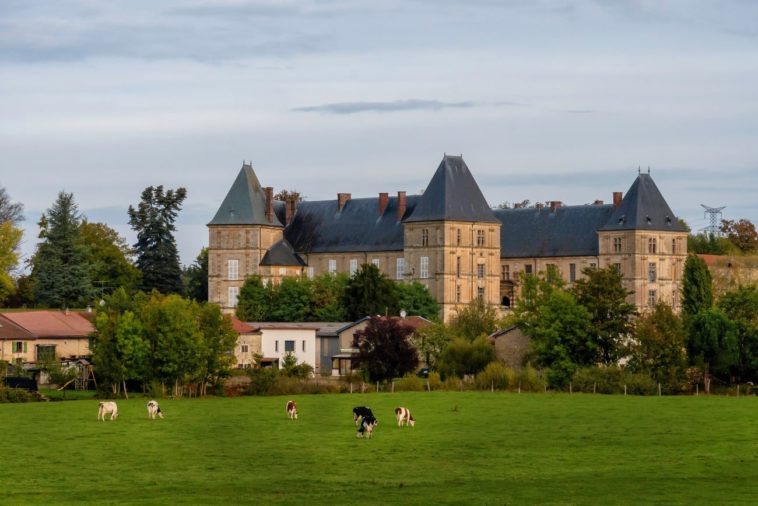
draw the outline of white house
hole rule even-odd
[[[252,326],[260,329],[261,335],[261,353],[265,359],[277,359],[281,368],[285,357],[289,354],[295,355],[299,364],[305,362],[313,367],[316,372],[321,369],[320,358],[317,352],[317,346],[316,333],[320,325],[309,323],[260,322],[247,322]]]

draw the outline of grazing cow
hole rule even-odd
[[[295,401],[291,400],[289,400],[286,405],[286,411],[290,419],[297,419],[298,417],[297,406]]]
[[[399,407],[395,409],[395,413],[398,424],[398,427],[402,427],[404,424],[411,427],[415,426],[415,420],[410,412],[407,408],[403,407]]]
[[[357,432],[357,437],[362,437],[371,438],[372,433],[374,429],[379,423],[373,415],[367,415],[362,418],[361,423]]]
[[[147,403],[147,407],[148,415],[149,419],[155,419],[157,414],[162,420],[164,417],[157,401],[151,400]]]
[[[103,401],[99,403],[98,420],[102,420],[105,421],[105,415],[110,413],[110,420],[112,421],[116,419],[118,415],[118,408],[116,403],[111,401]]]
[[[353,407],[354,420],[355,424],[359,426],[360,422],[364,417],[369,416],[373,417],[374,416],[371,408],[363,406]]]

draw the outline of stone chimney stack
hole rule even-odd
[[[337,195],[338,211],[342,211],[345,205],[351,198],[351,193],[338,193]]]
[[[596,205],[603,205],[605,201],[597,199],[599,200],[595,200],[593,204]]]
[[[266,200],[265,205],[266,203],[266,218],[269,223],[273,223],[274,208],[273,187],[265,187],[264,189]]]
[[[285,203],[285,226],[290,224],[295,213],[297,205],[297,200],[294,198],[289,198]]]
[[[560,208],[562,206],[562,202],[560,201],[550,201],[550,212],[552,213],[556,211],[556,209]]]
[[[388,203],[388,193],[379,193],[379,216],[383,215]]]
[[[539,202],[535,203],[534,207],[538,209],[542,209],[544,208],[544,204],[542,202]]]
[[[514,209],[519,209],[523,207],[522,204],[523,203],[514,203],[513,206]]]
[[[397,212],[397,218],[399,222],[403,217],[406,211],[406,191],[398,191],[397,196],[398,203]]]
[[[613,192],[613,206],[614,208],[618,208],[621,203],[622,199],[622,192]]]

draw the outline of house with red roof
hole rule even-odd
[[[94,324],[80,313],[67,311],[39,310],[40,311],[0,312],[0,360],[11,362],[34,363],[49,360],[73,360],[91,355],[89,338],[95,331]]]

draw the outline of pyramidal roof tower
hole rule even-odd
[[[640,173],[625,195],[620,204],[615,210],[606,224],[599,230],[650,230],[683,232],[687,230],[681,225],[661,194],[649,173]]]
[[[214,217],[208,225],[263,225],[279,227],[283,227],[282,223],[273,211],[273,196],[265,193],[251,165],[243,162],[243,166]]]
[[[411,215],[404,222],[437,221],[449,220],[454,221],[477,222],[488,222],[499,223],[482,194],[468,167],[461,156],[445,155],[426,189],[416,205]]]

